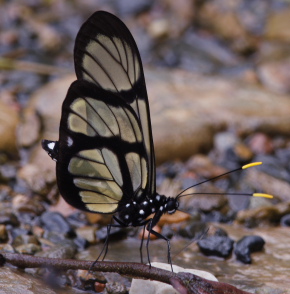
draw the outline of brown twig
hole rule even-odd
[[[45,267],[63,270],[73,269],[74,270],[80,269],[105,272],[117,272],[117,273],[139,279],[147,279],[159,281],[171,285],[181,293],[208,294],[221,294],[225,293],[232,294],[251,294],[240,290],[228,284],[215,282],[207,280],[189,273],[176,273],[153,267],[138,263],[112,262],[96,262],[92,268],[92,261],[86,261],[67,259],[62,259],[39,257],[27,255],[8,253],[1,252],[0,256],[0,266],[6,263],[22,268],[32,268]]]

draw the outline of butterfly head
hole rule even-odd
[[[166,209],[168,214],[172,214],[175,213],[179,206],[179,202],[178,202],[177,198],[175,198],[169,197],[167,202]]]

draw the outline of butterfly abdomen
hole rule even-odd
[[[169,212],[172,213],[172,207],[171,203],[174,203],[174,213],[177,208],[178,204],[175,199],[176,198],[167,197],[163,195],[156,194],[152,199],[148,199],[148,198],[141,202],[133,201],[128,202],[122,207],[121,207],[118,215],[118,219],[122,221],[126,226],[138,226],[152,214],[154,215],[158,215],[158,219],[165,213]]]

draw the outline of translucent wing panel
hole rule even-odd
[[[86,97],[84,98],[76,98],[70,106],[71,112],[68,117],[68,126],[71,131],[83,134],[92,137],[96,136],[107,137],[120,136],[124,142],[125,141],[132,143],[142,141],[142,135],[139,124],[135,116],[128,109],[105,104],[104,102],[93,98]]]
[[[95,83],[101,87],[110,91],[119,92],[123,90],[130,90],[132,86],[140,76],[140,65],[134,51],[132,49],[125,41],[117,37],[110,38],[101,34],[96,34],[84,48],[82,62],[83,74],[82,78]]]

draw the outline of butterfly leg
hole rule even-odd
[[[111,220],[110,224],[107,225],[107,235],[105,240],[104,245],[98,257],[97,258],[93,263],[90,268],[92,268],[100,258],[103,254],[102,262],[104,260],[107,254],[108,250],[109,240],[110,232],[112,227],[118,227],[123,228],[121,227],[126,227],[126,225],[114,216],[113,217]],[[118,224],[113,224],[113,218],[117,223]]]
[[[149,246],[150,234],[152,234],[158,238],[165,240],[167,243],[168,251],[167,260],[168,258],[168,263],[170,264],[172,272],[173,272],[173,267],[171,257],[171,251],[170,240],[166,237],[159,233],[153,230],[153,227],[156,225],[160,218],[161,214],[159,211],[159,213],[157,212],[152,219],[149,220],[147,227],[148,232],[149,232],[147,241],[146,246],[148,258],[149,265],[151,266],[149,252]]]
[[[148,223],[149,221],[150,223],[150,219],[149,219],[147,220],[146,220],[139,225],[142,226],[143,226],[143,230],[141,242],[139,250],[140,252],[141,262],[143,265],[143,256],[142,252],[144,239],[146,226]],[[150,265],[150,262],[149,263]]]

